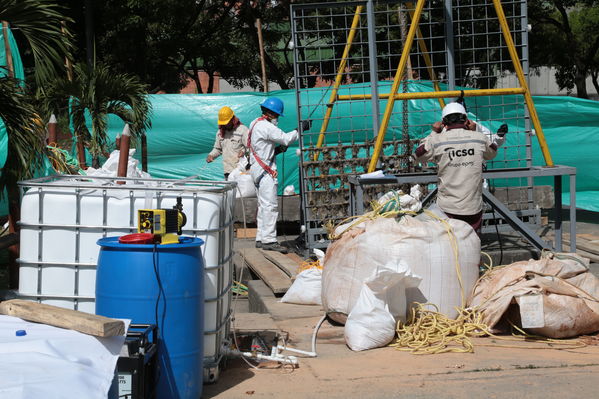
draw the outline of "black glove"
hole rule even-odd
[[[275,156],[281,153],[282,153],[286,152],[288,147],[286,146],[277,146],[274,151],[274,154]]]
[[[312,121],[310,120],[303,120],[301,125],[302,129],[302,131],[306,131],[310,129],[312,124]]]
[[[503,124],[498,128],[497,133],[497,134],[499,137],[503,137],[508,131],[508,126],[507,124]]]

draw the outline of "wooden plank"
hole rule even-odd
[[[599,236],[591,234],[583,233],[581,233],[576,235],[578,240],[580,238],[587,240],[588,241],[599,241]]]
[[[288,290],[292,283],[291,279],[277,266],[265,258],[259,250],[255,248],[246,248],[239,251],[239,252],[245,260],[253,272],[272,290],[274,294],[280,294],[284,293]]]
[[[589,241],[583,240],[579,240],[577,235],[576,247],[578,251],[578,249],[594,254],[599,257],[599,245],[593,243]],[[569,236],[564,235],[564,237],[563,242],[569,245],[569,243],[570,245]]]
[[[298,270],[299,265],[286,255],[275,251],[268,251],[260,250],[264,257],[273,263],[278,267],[288,276],[293,279],[297,276]]]
[[[90,335],[101,337],[105,337],[121,335],[125,334],[125,327],[123,321],[73,310],[35,302],[17,299],[5,301],[0,303],[0,314],[18,317],[24,320],[36,322],[81,332]]]
[[[599,263],[599,255],[594,254],[580,249],[578,247],[578,242],[577,245],[577,249],[576,253],[581,256],[588,258],[591,262],[592,263]],[[565,243],[563,243],[563,249],[566,253],[570,251],[570,246]]]
[[[297,264],[298,268],[304,261],[304,259],[297,254],[292,252],[290,254],[289,252],[286,256],[290,258]]]
[[[237,228],[236,231],[236,238],[255,238],[257,233],[257,228]]]
[[[599,242],[593,241],[589,241],[584,238],[580,239],[582,235],[577,234],[577,238],[576,245],[577,250],[581,250],[595,255],[595,257],[599,257]],[[569,238],[569,234],[563,234],[562,244],[570,244]],[[549,234],[548,238],[555,240],[553,234]]]

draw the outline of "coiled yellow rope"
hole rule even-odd
[[[465,296],[459,260],[459,251],[456,238],[450,224],[430,211],[424,210],[427,215],[441,222],[446,229],[454,254],[456,273],[460,285],[462,307],[456,308],[458,315],[455,319],[451,319],[438,311],[438,307],[433,304],[415,303],[411,310],[411,314],[406,323],[398,322],[396,329],[398,338],[390,346],[402,351],[408,351],[415,354],[464,353],[474,353],[474,345],[470,339],[476,337],[490,336],[497,340],[521,342],[532,342],[544,344],[543,346],[506,345],[477,343],[481,346],[487,346],[526,349],[546,349],[548,344],[551,349],[575,349],[585,347],[586,344],[578,340],[567,340],[551,339],[526,333],[526,332],[510,322],[512,328],[522,335],[513,334],[509,337],[495,335],[490,332],[490,328],[482,321],[482,313],[475,308],[465,308]],[[488,268],[487,273],[493,269],[491,264]],[[431,306],[434,310],[426,309]]]

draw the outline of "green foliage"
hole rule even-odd
[[[254,25],[256,18],[262,18],[269,76],[284,88],[288,88],[292,75],[291,64],[275,53],[291,39],[287,24],[283,30],[278,28],[282,20],[288,20],[289,2],[216,2],[204,0],[133,0],[129,1],[108,0],[95,3],[96,56],[99,61],[115,66],[119,71],[133,73],[149,86],[150,92],[164,91],[176,92],[186,84],[186,78],[193,79],[201,92],[212,92],[211,84],[202,86],[196,74],[201,70],[214,77],[218,72],[224,79],[237,86],[248,84],[257,88],[260,84],[260,66],[257,35]],[[84,35],[84,25],[78,24],[75,29],[80,37]],[[71,1],[71,8],[81,7],[81,2]]]
[[[0,20],[8,22],[12,28],[16,28],[16,32],[24,39],[28,46],[26,50],[31,51],[35,64],[35,78],[39,87],[43,87],[43,82],[50,80],[57,76],[61,75],[64,70],[64,64],[65,56],[69,55],[72,48],[69,31],[65,29],[64,34],[61,28],[61,22],[71,21],[61,13],[63,9],[54,2],[46,0],[0,0]]]
[[[530,37],[532,66],[556,66],[556,82],[560,89],[567,89],[569,93],[576,87],[578,97],[587,98],[586,83],[586,77],[592,76],[594,85],[599,89],[597,78],[599,71],[599,1],[591,0],[576,1],[572,0],[534,0],[529,2],[529,17],[533,27]]]
[[[151,105],[147,99],[146,86],[140,82],[138,78],[132,75],[117,73],[105,65],[99,64],[90,69],[85,64],[76,64],[73,70],[74,74],[72,82],[65,78],[56,80],[50,87],[47,95],[44,99],[47,112],[52,112],[62,117],[69,116],[72,120],[74,130],[76,135],[87,143],[92,155],[97,156],[105,150],[107,143],[107,114],[114,114],[118,116],[125,122],[130,124],[132,137],[140,137],[150,125]],[[90,133],[86,125],[86,115],[90,116],[92,130]]]
[[[7,159],[0,178],[0,193],[7,185],[16,183],[18,180],[31,177],[33,173],[41,164],[45,144],[43,140],[45,136],[45,126],[29,98],[23,91],[19,81],[8,77],[0,77],[0,117],[4,122],[8,135],[8,148]]]

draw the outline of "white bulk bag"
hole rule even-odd
[[[355,227],[344,233],[342,237],[330,245],[326,253],[322,284],[322,300],[326,313],[335,321],[345,323],[347,317],[359,297],[363,282],[376,270],[390,262],[406,262],[414,274],[423,277],[419,287],[407,289],[408,306],[411,302],[432,303],[438,306],[440,311],[450,317],[457,317],[456,307],[461,306],[461,291],[456,270],[454,251],[444,224],[436,219],[423,214],[416,217],[404,216],[398,221],[392,218],[379,218],[365,222],[361,227]],[[480,240],[473,229],[463,221],[452,219],[446,219],[457,242],[457,252],[464,289],[464,296],[468,297],[478,277],[478,269],[480,258]]]
[[[363,283],[358,300],[349,315],[345,324],[344,334],[347,345],[354,351],[361,351],[384,346],[390,343],[395,335],[397,320],[406,321],[406,288],[416,287],[420,281],[419,277],[412,274],[408,266],[403,263],[395,265],[391,264],[376,271]]]
[[[321,285],[322,277],[322,270],[318,268],[309,268],[299,273],[291,286],[282,298],[280,302],[308,305],[322,305]]]
[[[237,182],[237,192],[238,196],[246,198],[251,197],[256,197],[257,193],[255,185],[249,171],[244,168],[247,164],[247,160],[245,157],[241,157],[239,162],[236,168],[232,171],[230,173],[227,179],[229,181],[233,181]]]

